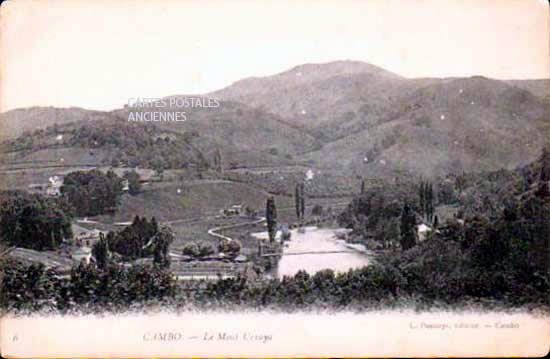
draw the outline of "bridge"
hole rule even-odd
[[[336,250],[332,251],[314,251],[294,252],[290,252],[282,253],[286,256],[287,255],[301,255],[320,254],[328,254],[347,253],[356,253],[355,251],[347,250]]]
[[[348,250],[336,250],[332,251],[315,251],[293,252],[274,252],[262,253],[261,256],[264,257],[282,256],[283,255],[287,256],[288,255],[302,255],[323,254],[328,254],[349,253],[356,253],[356,251]]]

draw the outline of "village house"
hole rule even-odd
[[[71,257],[76,263],[79,263],[84,262],[87,264],[89,264],[91,260],[92,254],[92,249],[89,247],[79,247],[72,252]]]
[[[29,184],[29,192],[34,193],[38,193],[53,197],[60,196],[61,194],[60,189],[63,184],[63,177],[55,175],[49,178],[49,182],[47,183]]]
[[[123,179],[122,182],[122,191],[126,191],[125,192],[129,191],[129,181],[127,179]]]
[[[79,247],[90,247],[94,245],[99,239],[101,233],[106,234],[106,233],[97,229],[89,229],[79,226],[75,224],[72,224],[73,238],[74,244]]]
[[[49,178],[49,182],[50,182],[47,188],[46,189],[46,194],[49,196],[57,196],[61,195],[60,189],[63,184],[63,179],[60,177],[56,175]]]
[[[233,205],[230,207],[221,211],[223,215],[228,216],[239,216],[243,214],[243,205],[241,204],[237,205]]]
[[[432,229],[432,228],[423,223],[421,223],[421,224],[417,226],[417,230],[418,238],[419,241],[424,241],[427,237],[430,231],[431,233]]]
[[[35,184],[34,183],[29,185],[29,192],[32,193],[38,193],[42,194],[45,193],[48,186],[49,185],[45,183]]]

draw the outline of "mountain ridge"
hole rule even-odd
[[[191,120],[171,129],[181,133],[195,131],[200,134],[196,144],[205,154],[219,147],[230,153],[242,152],[250,155],[234,157],[240,166],[253,162],[282,163],[280,158],[286,156],[288,161],[308,161],[313,166],[361,172],[365,175],[389,175],[393,171],[407,170],[424,175],[438,174],[462,166],[467,170],[495,166],[510,167],[527,161],[538,151],[548,130],[550,79],[530,80],[498,80],[480,76],[439,78],[405,78],[376,66],[356,61],[337,61],[323,64],[302,64],[272,76],[245,78],[219,90],[202,95],[175,95],[163,97],[197,97],[215,99],[221,102],[221,108],[194,108],[186,109]],[[21,136],[27,131],[70,122],[106,120],[127,116],[128,107],[106,112],[79,108],[32,107],[27,109],[16,109],[0,114],[0,128],[3,139]],[[162,123],[164,129],[171,127]]]

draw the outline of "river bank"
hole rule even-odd
[[[292,276],[302,269],[311,274],[326,269],[331,269],[336,272],[345,272],[350,269],[363,267],[372,264],[372,254],[364,246],[356,244],[350,244],[341,239],[336,238],[338,234],[347,231],[346,229],[336,228],[320,228],[312,226],[307,226],[301,234],[297,229],[291,230],[291,240],[285,242],[282,256],[278,263],[276,275],[280,278],[284,276]],[[268,238],[267,232],[252,233],[254,237],[265,240]]]

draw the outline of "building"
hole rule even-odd
[[[421,224],[417,226],[417,230],[418,238],[419,241],[423,241],[427,238],[428,234],[432,231],[432,228],[423,223],[421,223]]]
[[[79,226],[75,224],[72,224],[73,238],[75,244],[79,247],[90,247],[94,245],[99,239],[102,232],[105,236],[106,233],[97,229],[89,229]]]
[[[29,187],[29,192],[34,193],[39,193],[43,194],[46,193],[46,190],[49,184],[43,183],[39,184],[30,184]]]
[[[245,254],[241,254],[237,256],[234,260],[235,262],[242,263],[247,262],[248,260],[247,256],[243,255]]]
[[[127,179],[123,179],[122,182],[122,191],[129,191],[129,181]]]
[[[221,211],[225,216],[232,216],[234,215],[239,216],[243,214],[243,205],[241,204],[239,205],[233,205],[230,207]]]
[[[89,264],[91,260],[92,254],[92,249],[89,247],[79,247],[72,252],[71,257],[76,263],[79,263],[83,261],[87,264]]]
[[[49,196],[58,196],[61,194],[60,189],[63,184],[63,179],[60,177],[56,175],[49,178],[49,182],[50,182],[46,190],[46,194]]]
[[[53,197],[62,195],[60,189],[63,184],[63,178],[56,175],[49,178],[49,182],[47,183],[29,184],[29,192],[34,193],[38,193]]]

